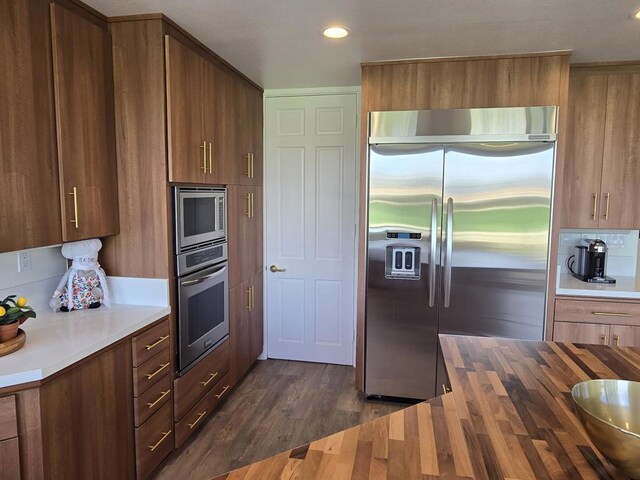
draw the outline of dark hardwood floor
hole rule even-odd
[[[355,425],[394,412],[408,405],[366,400],[354,390],[354,371],[353,367],[275,360],[257,361],[257,363],[217,412],[181,450],[174,454],[156,475],[155,480],[172,480],[187,478],[191,480],[210,479],[216,476]]]

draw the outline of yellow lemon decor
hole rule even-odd
[[[4,317],[6,313],[6,309],[5,308],[0,306],[0,317]]]
[[[27,299],[24,297],[19,297],[16,302],[17,307],[24,307],[27,303]]]

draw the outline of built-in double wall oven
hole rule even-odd
[[[229,334],[227,249],[226,236],[226,188],[213,188],[177,186],[174,189],[174,200],[178,310],[178,374],[182,374],[189,370],[203,356],[222,342]]]

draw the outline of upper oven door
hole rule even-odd
[[[176,197],[176,234],[179,252],[196,245],[225,239],[225,198],[224,191],[203,191],[184,189],[178,189]]]

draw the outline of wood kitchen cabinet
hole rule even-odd
[[[237,170],[236,162],[238,145],[236,138],[235,120],[239,110],[237,102],[235,79],[224,67],[206,58],[193,47],[169,35],[165,35],[167,98],[167,121],[168,139],[169,181],[177,183],[216,184],[236,184]]]
[[[263,101],[261,92],[249,85],[242,85],[239,97],[240,107],[239,131],[240,151],[242,156],[239,180],[241,185],[245,185],[262,186],[263,182]]]
[[[262,213],[262,187],[231,186],[228,190],[229,203],[228,218],[228,228],[229,285],[233,287],[250,278],[253,274],[262,271],[262,240],[263,236],[262,229],[263,224]]]
[[[640,183],[640,138],[637,134],[640,123],[640,102],[636,101],[640,94],[640,66],[627,65],[619,67],[572,67],[570,76],[567,138],[563,168],[563,181],[557,192],[561,197],[560,226],[564,228],[596,228],[619,229],[637,228],[640,224],[640,205],[637,188]]]
[[[0,54],[3,64],[0,74],[0,157],[2,184],[0,191],[0,226],[0,252],[4,252],[60,243],[62,240],[56,145],[52,69],[50,53],[51,47],[49,12],[49,1],[29,0],[0,0]]]
[[[578,299],[558,299],[555,302],[553,341],[577,343],[602,344],[616,346],[640,346],[640,303],[622,302],[607,300],[598,300],[590,298]]]
[[[168,148],[169,182],[192,183],[207,183],[209,176],[209,144],[212,140],[213,132],[207,132],[205,125],[205,59],[182,42],[166,34],[165,38]]]
[[[262,293],[263,283],[262,272],[259,272],[240,284],[232,288],[229,295],[230,307],[231,376],[231,384],[237,383],[248,370],[262,352],[263,348],[263,302]]]
[[[51,4],[51,24],[58,160],[60,190],[60,203],[62,207],[62,240],[72,241],[115,234],[119,232],[115,144],[115,122],[114,115],[111,40],[108,30],[61,5]]]

